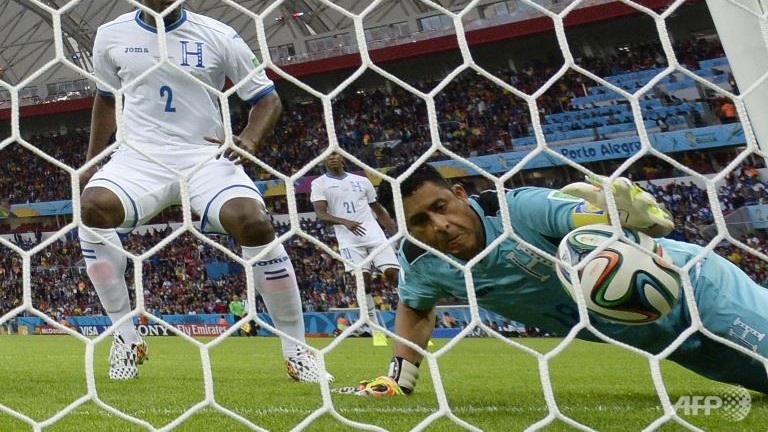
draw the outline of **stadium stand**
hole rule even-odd
[[[220,252],[188,235],[184,235],[179,239],[160,251],[145,262],[147,294],[146,299],[147,309],[162,314],[216,313],[215,305],[236,295],[243,295],[245,280],[241,267],[230,274],[222,274],[212,278],[207,271],[207,264],[234,265]],[[33,296],[33,301],[38,308],[54,317],[102,314],[101,307],[87,277],[78,245],[72,234],[65,239],[55,242],[41,253],[35,255],[32,264],[34,285],[38,287]],[[345,272],[342,265],[304,239],[293,237],[287,248],[293,261],[307,311],[324,311],[330,308],[356,307],[354,283]],[[0,313],[4,313],[16,306],[21,298],[21,282],[20,261],[12,254],[3,254],[7,256],[0,263]],[[125,236],[124,243],[127,250],[134,252],[146,250],[168,234],[169,226],[164,229],[149,229],[142,233]],[[324,225],[304,218],[301,223],[303,230],[336,249],[335,238]],[[385,292],[381,279],[375,279],[373,289],[378,308],[384,310],[393,309],[397,302],[396,294]],[[13,242],[26,249],[34,246],[38,240],[26,241],[19,234]],[[276,223],[274,228],[283,234],[288,228],[287,224]],[[232,247],[233,243],[226,237],[221,237],[222,244]],[[263,303],[258,302],[259,311],[264,312]],[[129,275],[129,285],[133,282]]]
[[[218,251],[189,235],[183,236],[145,261],[147,310],[161,314],[215,313],[217,303],[241,294],[246,281],[240,271],[214,278],[207,273],[207,265],[213,263],[233,264]],[[35,291],[33,301],[39,308],[54,317],[102,314],[94,291],[90,288],[80,252],[73,235],[68,235],[65,240],[55,242],[41,253],[35,255],[32,262]],[[306,311],[318,311],[355,306],[354,284],[345,273],[341,264],[303,238],[293,236],[286,246],[294,263]],[[663,186],[648,181],[648,189],[673,212],[679,226],[670,237],[704,245],[710,240],[701,228],[710,225],[713,220],[705,192],[694,184],[673,181]],[[748,204],[768,203],[767,184],[754,175],[763,165],[749,163],[741,167],[729,177],[719,193],[721,208],[726,213]],[[12,309],[21,299],[21,274],[19,258],[7,253],[0,265],[0,314]],[[742,266],[760,283],[768,284],[768,268],[763,261],[725,242],[717,252]],[[171,231],[170,225],[163,229],[155,228],[126,236],[124,242],[127,250],[137,253],[150,248]],[[324,224],[305,218],[300,221],[302,230],[336,249],[335,237]],[[374,279],[374,297],[380,310],[391,310],[397,305],[396,293],[385,289],[381,279]],[[743,241],[764,253],[768,252],[768,236],[751,233]],[[26,249],[33,247],[40,240],[25,240],[17,233],[14,243]],[[289,229],[287,223],[275,222],[275,229],[282,234]],[[226,237],[218,237],[219,241],[232,249],[233,243]],[[565,182],[551,182],[548,187],[561,187]],[[263,304],[258,302],[259,311],[263,311]],[[132,273],[129,268],[129,285]]]
[[[425,106],[416,96],[398,87],[387,93],[382,89],[348,89],[335,100],[334,111],[338,139],[341,146],[371,167],[382,168],[414,160],[428,148],[429,138]],[[458,76],[436,99],[441,138],[448,148],[464,157],[496,153],[535,146],[527,105],[512,95],[499,92],[494,83],[472,74]],[[637,134],[629,105],[619,95],[602,86],[588,85],[581,74],[568,73],[538,101],[547,142],[554,145]],[[288,102],[268,146],[257,156],[266,164],[285,174],[293,174],[328,146],[321,105],[316,102]],[[9,176],[0,177],[0,197],[8,198],[11,203],[52,201],[72,198],[67,174],[19,146],[11,146],[7,154]],[[645,124],[650,133],[661,131],[656,119],[662,118],[674,128],[689,128],[736,121],[734,117],[720,116],[724,98],[716,97],[686,101],[672,96],[660,86],[658,97],[648,97],[642,103]],[[659,65],[655,60],[660,49],[657,45],[640,44],[629,47],[629,59],[584,58],[584,67],[598,74],[606,74],[608,81],[617,84],[632,82],[635,89],[657,73]],[[71,166],[83,164],[88,138],[86,125],[66,134],[56,132],[31,136],[30,142],[48,154]],[[676,51],[685,53],[686,62],[700,75],[712,74],[711,69],[722,71],[717,75],[727,78],[728,64],[722,57],[722,48],[718,42],[702,40],[678,43]],[[496,75],[529,94],[542,86],[559,64],[533,63],[516,71],[502,70]],[[27,178],[42,179],[18,189],[18,173],[27,168],[34,170]],[[245,165],[254,179],[266,179],[272,176],[257,166]],[[244,124],[240,115],[232,117],[233,131],[241,130]],[[696,85],[688,78],[676,92],[682,92]],[[425,81],[416,86],[424,89],[433,88],[437,82]]]
[[[414,95],[396,87],[389,92],[381,88],[348,90],[335,100],[334,112],[340,146],[371,166],[380,168],[414,160],[428,147],[426,109]],[[465,157],[525,149],[535,145],[526,104],[511,95],[498,92],[496,85],[473,74],[458,76],[436,99],[442,139],[448,148]],[[219,252],[189,236],[185,235],[146,261],[147,309],[159,314],[218,313],[217,305],[236,294],[241,295],[246,282],[239,271],[213,278],[207,272],[209,263],[230,263]],[[605,86],[588,85],[580,74],[568,73],[539,100],[541,120],[547,141],[555,145],[636,134],[629,105]],[[53,317],[101,314],[101,308],[84,272],[79,250],[71,234],[34,257],[35,305]],[[282,173],[294,173],[328,146],[320,103],[288,102],[273,138],[259,158]],[[354,285],[339,263],[304,239],[293,237],[288,245],[308,312],[355,306]],[[12,203],[56,201],[71,199],[70,180],[66,173],[18,145],[6,149],[8,176],[0,177],[0,196]],[[658,95],[641,101],[646,125],[651,132],[665,131],[657,120],[662,117],[670,128],[701,127],[730,121],[719,114],[723,99],[714,97],[688,101],[676,96],[696,84],[675,74],[661,80]],[[584,57],[581,64],[615,85],[634,92],[664,67],[659,44],[637,44],[629,46],[626,57]],[[704,193],[696,186],[672,182],[663,187],[649,182],[649,189],[674,212],[681,226],[672,236],[703,244],[707,241],[699,227],[713,222]],[[728,85],[729,67],[718,42],[700,39],[675,44],[682,64],[724,86]],[[85,126],[62,134],[54,132],[32,136],[29,141],[41,150],[70,165],[82,165],[89,135]],[[764,182],[746,175],[732,177],[720,195],[724,212],[745,204],[747,196],[761,203],[766,200]],[[496,76],[524,91],[532,92],[546,82],[558,65],[536,62],[516,70],[500,70]],[[21,302],[21,283],[18,258],[9,253],[0,266],[0,315]],[[29,221],[13,228],[0,223],[0,233],[13,233],[15,243],[27,250],[39,242],[21,234],[50,231],[56,228]],[[646,181],[683,175],[650,160],[627,173],[635,179]],[[129,251],[147,250],[167,233],[162,228],[129,235],[124,242]],[[303,218],[300,228],[320,241],[336,247],[334,238],[323,225]],[[393,309],[397,302],[397,294],[384,288],[381,280],[375,280],[374,293],[378,309]],[[715,171],[711,156],[674,154],[702,174]],[[719,249],[724,256],[750,263],[761,263],[750,273],[760,281],[767,279],[763,261],[741,256],[732,246]],[[181,220],[178,208],[164,212],[152,222],[161,224]],[[288,209],[283,197],[268,199],[270,210],[279,215]],[[247,166],[254,179],[266,179],[269,175],[258,167]],[[305,195],[297,196],[299,211],[310,211],[311,205]],[[561,187],[566,180],[551,178],[538,183],[550,187]],[[748,240],[760,250],[766,247],[766,240],[752,236]],[[19,174],[23,171],[34,180],[19,187]],[[234,131],[243,127],[243,119],[236,115],[232,119]],[[424,81],[416,87],[426,90],[437,82]],[[274,223],[280,233],[289,229],[285,223]],[[227,238],[219,239],[231,247]]]

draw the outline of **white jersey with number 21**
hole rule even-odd
[[[366,233],[362,236],[357,236],[344,226],[339,224],[334,225],[335,233],[340,248],[355,246],[365,246],[378,245],[386,241],[386,236],[373,214],[369,204],[376,202],[376,192],[371,182],[365,177],[354,174],[347,173],[341,178],[333,177],[326,173],[312,181],[310,198],[311,202],[320,201],[327,201],[328,213],[334,216],[359,222],[363,225]]]

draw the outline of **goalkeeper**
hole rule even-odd
[[[556,277],[553,263],[512,238],[506,238],[471,269],[479,306],[514,320],[565,335],[579,322],[577,306]],[[504,234],[496,192],[469,197],[461,186],[449,184],[435,168],[424,163],[400,184],[407,228],[412,236],[461,262],[471,260],[489,244]],[[689,273],[702,323],[711,332],[766,357],[768,352],[768,291],[755,283],[744,272],[723,258],[709,251]],[[515,233],[526,242],[554,256],[561,238],[578,226],[608,222],[601,178],[589,178],[590,183],[571,184],[561,191],[539,188],[522,188],[506,191],[506,200]],[[398,253],[402,270],[399,286],[400,301],[395,319],[395,333],[424,349],[431,336],[435,320],[435,305],[439,299],[447,297],[468,298],[463,273],[437,256],[405,240]],[[668,358],[701,375],[718,381],[739,385],[768,394],[768,380],[763,362],[696,332],[686,339]],[[639,326],[622,325],[592,316],[591,323],[605,335],[653,354],[666,349],[691,323],[686,301],[678,301],[672,311],[655,322]],[[612,192],[622,225],[659,238],[673,230],[673,222],[669,214],[658,206],[652,196],[626,179],[617,179],[612,185]],[[406,344],[394,341],[394,354],[387,375],[361,382],[357,392],[361,395],[395,395],[412,393],[416,385],[421,354]],[[703,251],[701,247],[668,239],[657,239],[679,268]],[[384,181],[377,191],[381,202],[393,214],[393,195],[390,183]],[[579,332],[578,338],[600,341],[590,331]],[[396,178],[408,168],[400,166],[388,174]]]

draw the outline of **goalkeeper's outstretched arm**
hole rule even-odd
[[[410,394],[414,389],[418,376],[418,369],[423,356],[416,350],[401,342],[394,340],[393,345],[393,357],[390,363],[388,374],[369,380],[360,382],[357,395],[389,396],[393,395]],[[419,310],[412,308],[401,301],[398,305],[395,322],[395,333],[399,336],[412,342],[422,348],[426,348],[431,337],[435,321],[435,309]]]
[[[562,192],[581,198],[607,213],[600,215],[587,211],[575,210],[573,220],[576,227],[594,223],[608,222],[607,210],[608,208],[604,183],[610,186],[610,191],[613,196],[618,213],[620,224],[625,227],[636,229],[652,237],[663,237],[669,234],[674,228],[674,220],[670,213],[659,205],[652,195],[627,178],[619,177],[611,183],[607,182],[605,177],[599,176],[587,176],[587,182],[579,182],[570,184],[562,188]],[[605,217],[605,221],[599,220]]]
[[[400,336],[414,343],[422,348],[426,348],[432,335],[435,321],[435,309],[425,310],[420,310],[414,309],[401,301],[398,305],[395,322],[395,333]],[[393,352],[394,356],[403,358],[414,364],[419,364],[422,358],[420,353],[403,343],[396,341],[393,345]]]

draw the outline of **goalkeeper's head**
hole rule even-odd
[[[400,186],[401,196],[404,199],[412,195],[420,187],[425,183],[429,182],[439,187],[450,189],[451,185],[436,168],[429,164],[422,164],[412,173],[401,181]],[[386,181],[382,181],[378,188],[378,200],[387,210],[391,214],[395,214],[394,196],[391,183]],[[395,167],[386,173],[391,177],[396,178],[400,176],[409,169],[411,165],[403,164]]]
[[[410,234],[420,241],[442,252],[450,254],[462,259],[470,259],[482,250],[485,244],[483,225],[479,217],[470,206],[467,193],[463,186],[449,183],[434,167],[428,164],[422,164],[408,176],[400,180],[400,189],[406,226]],[[383,180],[378,190],[378,200],[391,214],[395,214],[395,200],[391,184]],[[410,166],[399,166],[387,173],[389,176],[397,178],[410,168]]]

